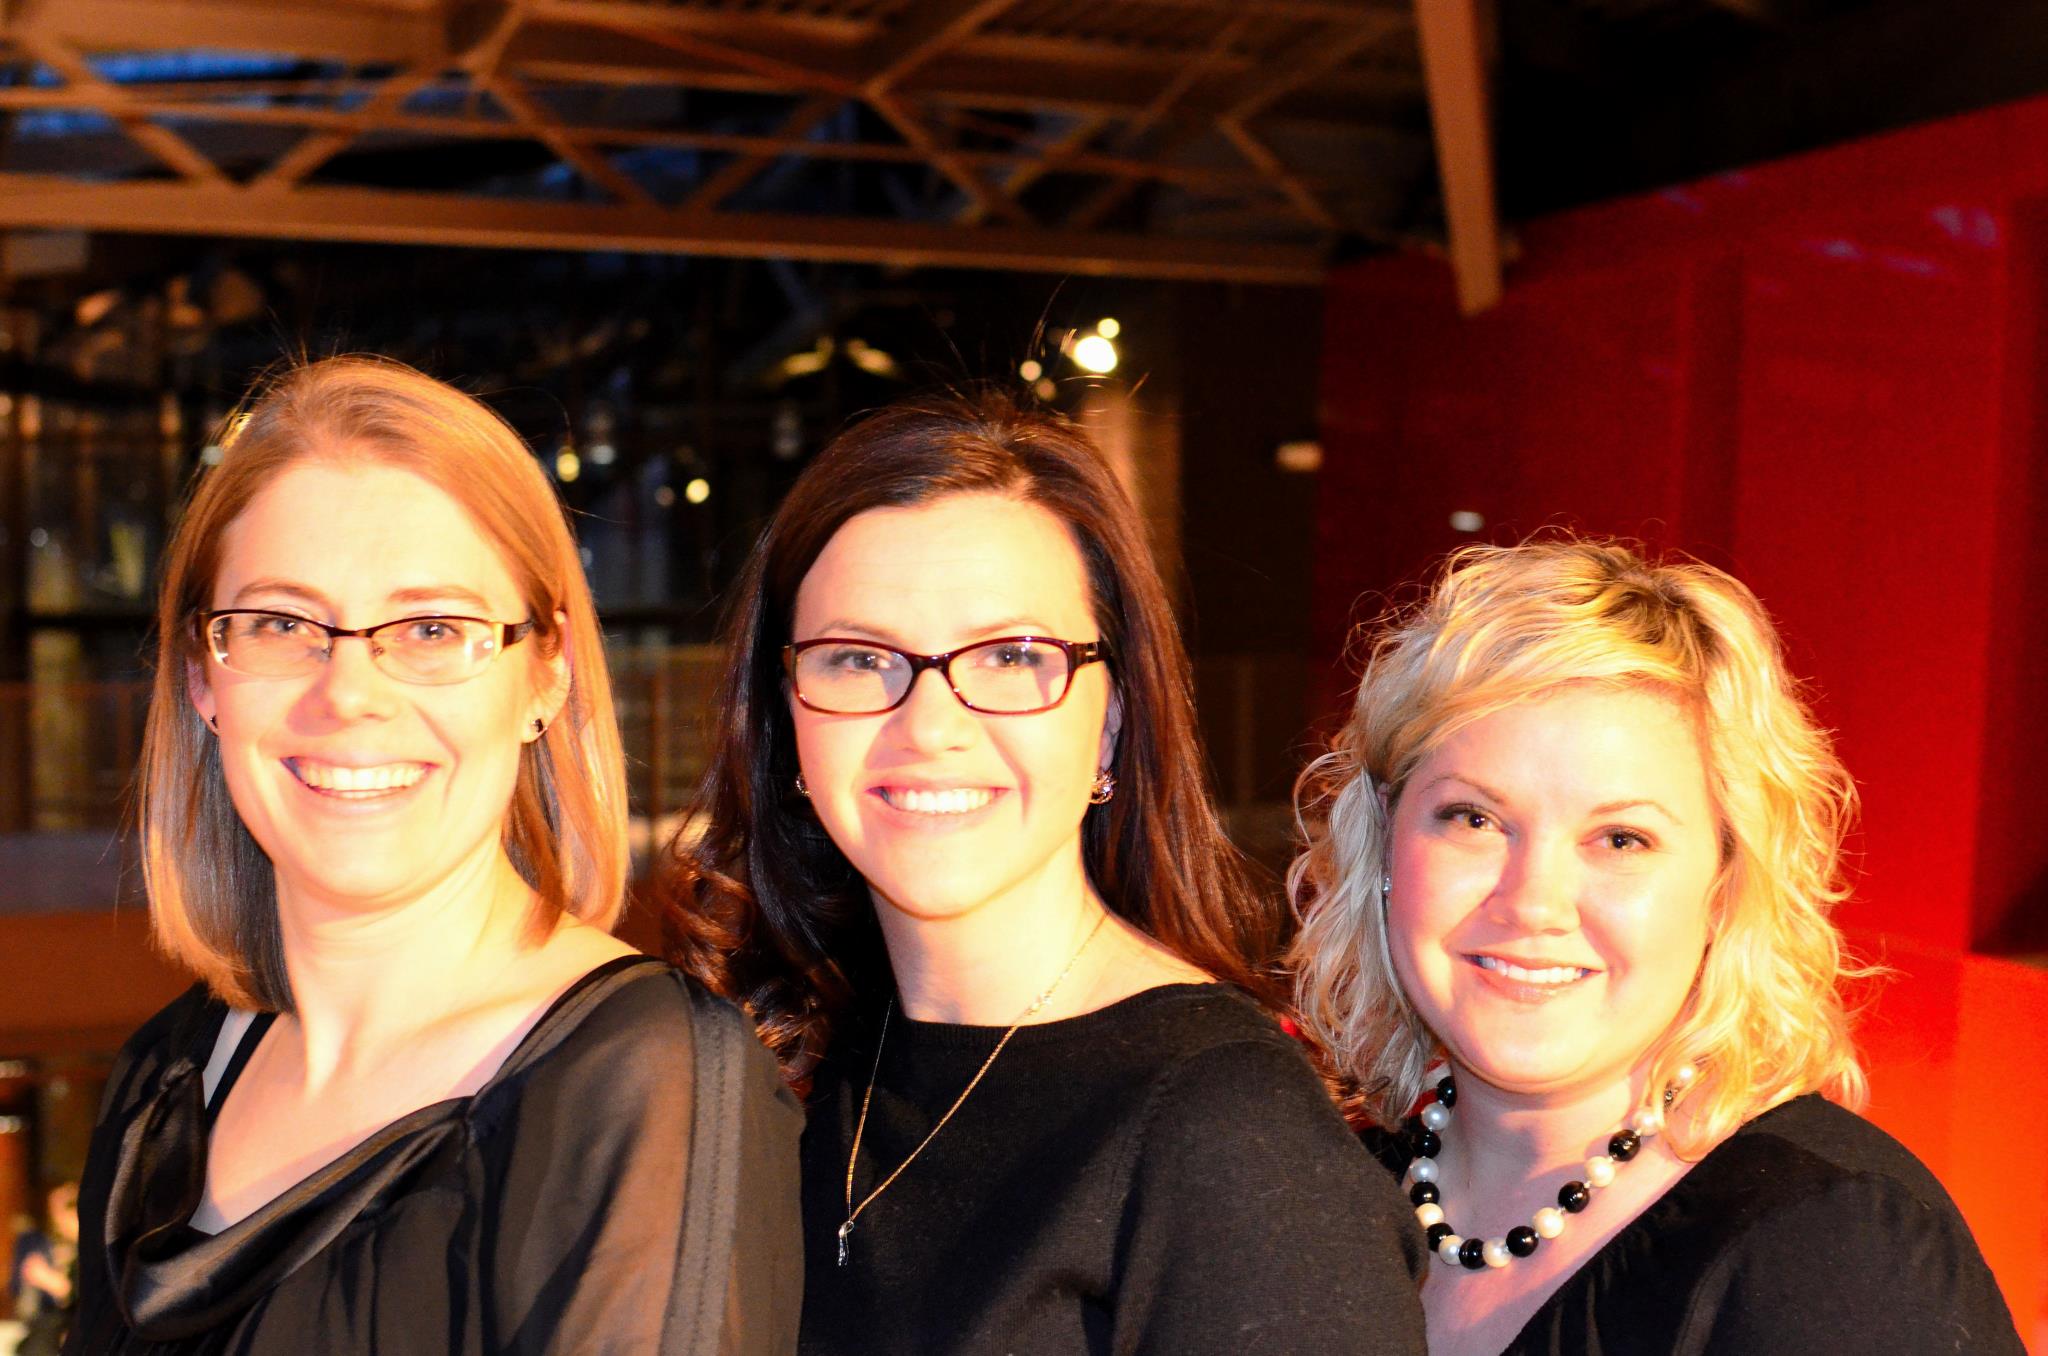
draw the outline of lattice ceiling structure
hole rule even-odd
[[[0,0],[0,227],[660,252],[1312,283],[1344,241],[1393,239],[1411,231],[1421,193],[1435,210],[1426,84],[1472,99],[1471,128],[1482,128],[1477,30],[1459,31],[1427,83],[1415,10],[1401,0]],[[1490,250],[1493,231],[1483,135],[1444,147],[1453,228],[1462,200]],[[1430,10],[1469,17],[1470,5],[1423,0],[1426,31]],[[1443,84],[1465,66],[1470,93]]]

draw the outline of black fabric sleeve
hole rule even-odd
[[[106,1256],[106,1214],[123,1130],[167,1062],[180,1053],[172,1048],[180,1036],[189,1035],[210,998],[203,985],[195,985],[152,1017],[125,1044],[114,1060],[105,1084],[80,1183],[78,1248],[72,1321],[63,1348],[65,1353],[87,1353],[109,1344],[118,1326]]]
[[[1688,1323],[1686,1349],[1722,1356],[1808,1356],[1817,1351],[1852,1349],[1860,1356],[1933,1356],[1937,1353],[1968,1353],[1972,1356],[2026,1356],[1998,1286],[1960,1215],[1947,1200],[1933,1200],[1893,1177],[1858,1175],[1840,1179],[1761,1216],[1722,1259],[1720,1284],[1702,1287]]]
[[[1157,1092],[1147,1117],[1123,1225],[1123,1261],[1115,1295],[1113,1351],[1141,1356],[1309,1355],[1417,1356],[1425,1349],[1416,1278],[1426,1259],[1397,1187],[1357,1143],[1299,1052],[1277,1037],[1217,1045],[1189,1058]]]
[[[480,1160],[499,1180],[483,1184],[487,1348],[505,1353],[654,1353],[682,1349],[691,1315],[670,1316],[682,1255],[693,1111],[693,1004],[679,976],[663,975],[632,984],[606,1000],[577,1027],[567,1047],[539,1064],[502,1122],[490,1130],[493,1146]],[[797,1267],[793,1188],[785,1227],[752,1242],[763,1266]],[[728,1350],[763,1356],[793,1350],[796,1315],[790,1313],[783,1333],[761,1325]],[[789,1128],[779,1151],[793,1166],[796,1130]],[[725,1329],[725,1313],[695,1315],[693,1321]],[[749,1205],[775,1219],[776,1207],[753,1201]],[[734,1105],[729,1115],[749,1115],[745,1105]]]

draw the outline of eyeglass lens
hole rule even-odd
[[[962,650],[951,659],[946,676],[957,696],[972,708],[990,713],[1023,714],[1048,708],[1061,700],[1071,674],[1066,650],[1044,641],[1000,640]],[[836,714],[869,714],[888,710],[902,700],[910,686],[914,668],[902,654],[886,648],[855,643],[835,643],[802,650],[796,658],[794,679],[800,698],[811,707]]]
[[[472,619],[445,617],[420,617],[400,620],[376,628],[368,637],[373,661],[383,671],[407,681],[434,683],[460,682],[481,672],[501,648],[498,625]],[[217,660],[230,670],[252,676],[284,677],[310,673],[326,663],[336,641],[323,628],[307,620],[282,614],[239,612],[215,618],[209,626],[210,646]]]

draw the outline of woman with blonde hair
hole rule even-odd
[[[1290,878],[1305,923],[1296,947],[1303,1018],[1350,1075],[1439,1261],[1422,1290],[1432,1353],[1806,1353],[1840,1341],[1860,1352],[2019,1352],[2012,1320],[1964,1222],[1935,1178],[1899,1144],[1853,1113],[1865,1094],[1839,984],[1852,975],[1830,915],[1845,895],[1838,862],[1854,789],[1787,672],[1772,625],[1754,595],[1726,573],[1695,563],[1656,563],[1618,544],[1548,540],[1456,554],[1420,606],[1383,624],[1343,732],[1303,780],[1310,839]]]
[[[737,1011],[611,937],[626,868],[624,773],[597,620],[559,502],[511,429],[474,399],[392,362],[338,358],[289,370],[261,391],[197,487],[169,546],[159,602],[157,670],[140,777],[140,831],[152,919],[161,945],[202,980],[131,1039],[112,1071],[83,1182],[80,1307],[67,1352],[276,1353],[783,1351],[793,1343],[796,1109]]]

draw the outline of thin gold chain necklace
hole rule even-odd
[[[1007,1029],[964,1089],[909,1155],[855,1206],[853,1198],[854,1177],[861,1143],[879,1072],[881,1057],[894,1004],[893,997],[886,1009],[878,1040],[874,1064],[857,1123],[845,1177],[846,1218],[837,1231],[837,1264],[842,1267],[848,1264],[850,1235],[860,1214],[895,1181],[943,1129],[988,1072],[993,1063],[1021,1027],[1042,1010],[1110,917],[1106,909],[1056,977],[1030,1004],[1016,1022]]]

